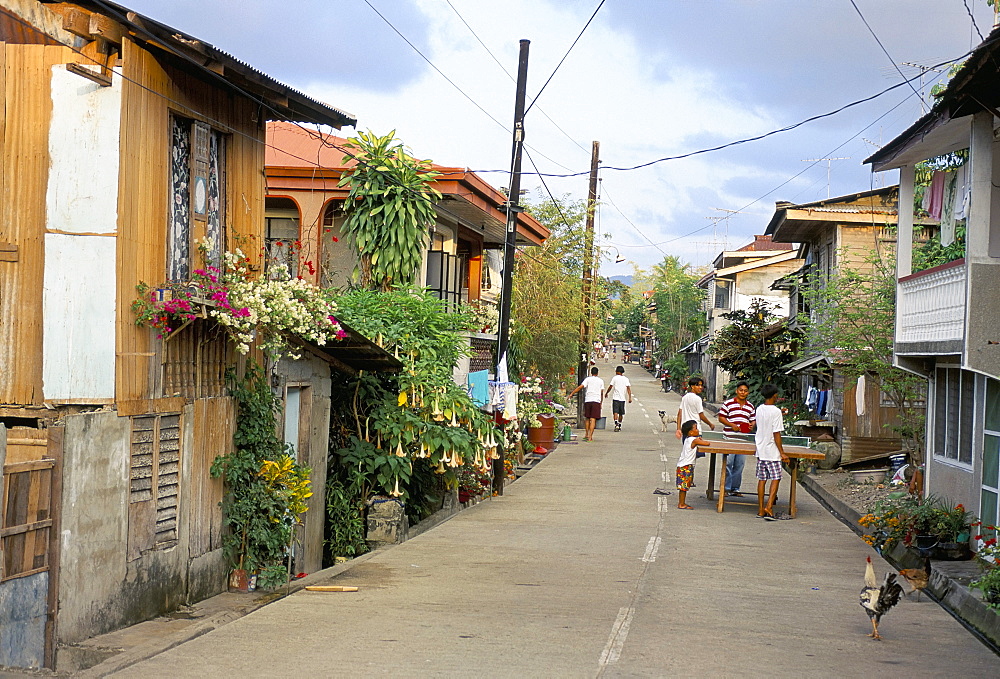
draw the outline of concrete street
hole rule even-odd
[[[637,399],[629,406],[622,433],[612,432],[610,400],[604,404],[609,428],[597,432],[596,442],[561,446],[499,497],[480,503],[449,520],[338,575],[330,584],[357,585],[359,593],[298,593],[114,675],[124,677],[480,676],[497,677],[939,677],[994,677],[1000,675],[1000,660],[933,601],[905,599],[881,620],[882,642],[867,638],[872,626],[858,602],[867,556],[872,556],[880,580],[888,564],[800,488],[797,520],[766,522],[755,518],[756,506],[730,505],[719,515],[705,497],[708,460],[699,461],[695,489],[687,496],[695,511],[676,510],[677,496],[660,497],[651,492],[660,485],[672,488],[679,443],[672,431],[660,432],[659,409],[675,415],[680,397],[659,392],[659,383],[634,364],[626,368]],[[755,493],[752,458],[744,471],[743,492]],[[600,362],[601,378],[609,380],[615,364]],[[788,478],[782,481],[781,497],[787,500]]]

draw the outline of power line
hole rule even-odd
[[[525,115],[531,109],[540,96],[557,72],[584,33],[605,3],[606,0],[601,0],[597,7],[593,13],[572,43],[549,77],[545,82],[542,87],[525,110]],[[588,172],[582,174],[588,174]]]
[[[439,68],[397,28],[368,0],[363,1],[409,46],[440,75],[450,84],[463,96],[495,123],[508,133],[511,133],[510,129],[494,117]],[[569,171],[569,168],[539,151],[535,149],[540,155],[556,165]]]
[[[831,156],[898,108],[910,98],[910,94],[894,106],[839,145],[833,149],[822,155]],[[739,209],[739,211],[745,210],[777,191],[817,165],[818,161],[809,165],[780,184],[764,194],[748,203]],[[666,245],[698,233],[712,226],[713,225],[709,224],[682,235],[653,245],[659,249],[658,245]]]
[[[602,195],[607,198],[609,202],[615,209],[636,232],[645,239],[665,256],[668,255],[655,243],[641,230],[632,222],[618,206],[608,192],[607,194],[606,186],[602,184]],[[646,246],[638,246],[642,248]]]
[[[883,52],[892,64],[897,72],[910,86],[914,93],[923,101],[922,97],[913,86],[906,78],[882,42],[874,31],[854,0],[849,0],[859,16]]]
[[[506,126],[494,117],[487,111],[440,69],[398,29],[368,0],[363,1],[408,45],[429,65],[471,103],[505,131],[511,132]]]
[[[472,27],[454,6],[450,0],[445,0],[449,6],[470,32],[498,66],[501,70],[512,82],[516,82],[515,78],[503,64],[499,60]],[[540,113],[557,129],[573,143],[584,152],[589,154],[588,150],[578,142],[549,116],[543,109],[539,108]]]
[[[970,8],[967,0],[963,0],[963,3],[972,23],[972,25],[978,35],[981,42],[984,38],[984,37],[978,26],[975,18]]]
[[[815,115],[798,122],[758,135],[678,155],[664,157],[629,167],[608,166],[602,165],[602,170],[625,171],[632,171],[663,162],[684,159],[764,139],[774,135],[793,130],[815,121],[836,115],[850,108],[869,102],[905,85],[910,85],[910,81],[920,77],[915,76],[909,80],[892,85],[872,95],[849,103],[829,112]],[[546,173],[546,177],[568,178],[586,175],[590,172],[578,172],[569,174],[562,174]],[[944,61],[931,67],[936,68],[964,59],[971,54],[973,49],[956,59]],[[475,172],[480,173],[506,172],[503,170],[480,169]]]

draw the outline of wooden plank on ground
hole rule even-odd
[[[318,585],[314,586],[306,586],[304,590],[319,592],[356,592],[360,589],[356,586],[323,586]]]

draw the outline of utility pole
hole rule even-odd
[[[581,356],[578,373],[578,385],[588,376],[589,359],[592,349],[592,317],[593,295],[596,288],[594,284],[594,222],[596,213],[600,142],[593,140],[585,229],[582,284],[582,314],[580,328],[580,348]],[[578,428],[584,424],[583,411],[584,395],[581,391],[578,401]]]
[[[511,174],[506,206],[507,212],[502,287],[499,314],[499,329],[496,378],[501,380],[501,365],[505,374],[507,369],[513,273],[517,223],[518,215],[524,209],[519,205],[521,174],[521,166],[524,137],[524,122],[527,72],[530,40],[522,39],[520,43],[513,130]],[[502,495],[505,473],[503,459],[494,460],[493,471],[493,488],[497,494]]]

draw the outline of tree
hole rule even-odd
[[[900,424],[894,427],[917,464],[922,462],[923,450],[924,414],[922,404],[926,383],[924,379],[893,366],[896,281],[890,257],[874,252],[864,258],[851,262],[846,251],[839,255],[844,264],[827,279],[823,280],[816,276],[811,277],[802,291],[810,306],[812,317],[800,319],[806,326],[806,342],[811,350],[835,356],[838,366],[850,380],[864,375],[875,376],[879,387],[898,410]]]
[[[581,297],[584,237],[582,225],[586,212],[584,201],[572,201],[565,197],[559,201],[546,200],[526,205],[528,211],[551,231],[551,235],[541,247],[526,248],[518,254],[515,267],[512,301],[512,319],[510,361],[513,370],[523,373],[534,372],[549,381],[559,381],[578,363],[578,346],[582,314]]]
[[[782,320],[771,312],[777,305],[755,297],[747,310],[737,310],[721,315],[731,323],[718,331],[708,347],[708,351],[718,366],[729,372],[734,380],[745,380],[750,388],[752,402],[761,403],[760,390],[764,384],[772,383],[785,395],[795,387],[795,378],[780,369],[795,358],[791,346],[795,335]]]
[[[689,264],[682,263],[676,256],[666,256],[661,263],[652,267],[653,297],[656,304],[656,317],[651,325],[657,339],[659,348],[659,359],[663,362],[670,359],[683,347],[702,335],[705,328],[705,320],[702,305],[705,293],[697,286],[698,276],[692,272]]]
[[[361,132],[346,142],[345,146],[358,152],[343,159],[344,164],[354,159],[358,163],[345,173],[339,185],[350,187],[344,206],[347,217],[342,228],[345,239],[357,249],[359,261],[355,274],[362,288],[385,291],[411,283],[421,263],[428,230],[436,221],[435,203],[442,195],[428,184],[439,175],[431,169],[431,162],[410,157],[393,131],[380,137],[370,132]]]

